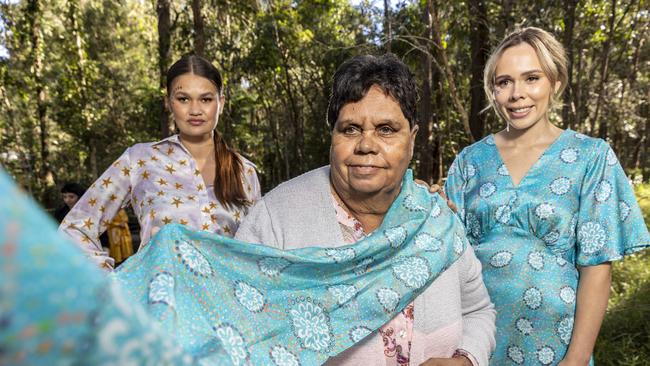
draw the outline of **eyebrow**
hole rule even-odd
[[[199,97],[205,97],[209,96],[211,97],[215,95],[215,93],[211,92],[207,92],[199,95]],[[186,95],[190,96],[189,95],[187,92],[181,90],[174,92],[174,95],[178,95],[181,94]]]
[[[526,76],[532,74],[542,73],[543,75],[543,71],[539,69],[532,69],[534,70],[529,70],[522,73],[521,74],[522,76]],[[508,74],[504,74],[495,77],[495,80],[502,79],[500,78],[512,77]]]

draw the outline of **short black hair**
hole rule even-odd
[[[381,56],[365,55],[356,56],[342,63],[334,74],[332,89],[327,112],[327,120],[332,130],[337,120],[340,111],[345,104],[357,102],[362,99],[373,85],[380,87],[386,94],[396,99],[400,106],[402,112],[409,123],[410,128],[417,124],[417,103],[418,97],[417,88],[414,76],[410,70],[398,57],[390,52]]]
[[[61,189],[61,193],[72,193],[76,194],[79,198],[82,197],[86,190],[81,184],[73,182],[69,182],[65,184],[64,184],[62,188]]]

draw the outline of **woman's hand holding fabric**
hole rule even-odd
[[[431,358],[425,362],[420,365],[422,366],[473,366],[471,361],[465,356],[459,356],[461,357],[447,358]]]

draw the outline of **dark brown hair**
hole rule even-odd
[[[216,171],[214,183],[214,192],[216,197],[222,205],[228,208],[235,206],[239,207],[246,206],[251,204],[246,195],[242,180],[243,174],[243,164],[241,159],[235,151],[229,147],[218,131],[214,130],[213,136],[215,149],[215,155]],[[172,65],[167,73],[167,90],[169,95],[171,95],[171,87],[174,79],[181,75],[189,73],[209,79],[216,87],[220,97],[222,94],[223,82],[219,71],[207,60],[199,56],[193,55],[183,57]]]

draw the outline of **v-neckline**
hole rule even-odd
[[[542,158],[550,152],[553,148],[559,144],[560,140],[562,140],[564,135],[568,133],[570,129],[565,129],[543,152],[537,159],[528,169],[516,185],[515,185],[509,169],[506,164],[496,143],[495,135],[491,133],[491,137],[494,143],[492,146],[501,165],[505,167],[510,185],[513,189],[518,189],[535,168],[539,165]]]

